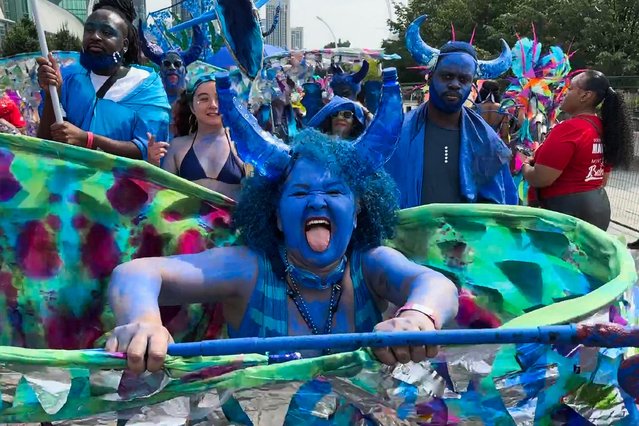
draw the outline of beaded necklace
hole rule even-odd
[[[331,334],[333,319],[338,307],[342,292],[341,280],[335,283],[331,286],[331,293],[328,311],[328,315],[326,323],[321,333],[311,316],[306,303],[299,290],[299,286],[294,277],[290,272],[290,266],[288,261],[286,248],[284,249],[282,258],[286,268],[288,280],[286,280],[288,285],[287,294],[294,303],[303,319],[313,335],[324,334]],[[330,348],[323,351],[324,354],[328,354],[331,352]]]

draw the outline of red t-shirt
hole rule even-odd
[[[0,118],[3,118],[17,128],[21,128],[26,126],[26,123],[18,107],[13,100],[6,96],[0,98]]]
[[[602,186],[605,173],[611,170],[604,164],[603,147],[600,134],[602,127],[601,119],[593,114],[581,117],[574,117],[555,126],[551,131],[545,141],[535,153],[535,165],[539,164],[562,171],[561,175],[550,186],[539,189],[542,198],[547,198],[574,193],[584,192],[596,189]]]

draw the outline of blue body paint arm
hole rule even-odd
[[[454,283],[440,273],[412,262],[399,252],[389,247],[377,247],[363,254],[363,271],[365,280],[373,292],[382,298],[391,302],[397,306],[401,306],[407,303],[415,303],[432,309],[438,316],[439,323],[443,324],[455,317],[458,309],[458,292]]]
[[[227,300],[240,297],[252,289],[258,274],[258,262],[256,254],[244,247],[225,247],[212,249],[196,254],[175,256],[164,258],[149,258],[137,259],[118,266],[113,272],[109,287],[109,301],[114,311],[118,325],[136,322],[149,322],[160,323],[159,305],[176,305]]]

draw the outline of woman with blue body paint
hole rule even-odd
[[[382,167],[392,152],[401,127],[402,105],[395,69],[384,71],[385,81],[380,109],[366,132],[354,142],[334,139],[313,130],[302,132],[289,147],[260,130],[256,119],[234,100],[228,78],[217,78],[221,113],[227,118],[240,154],[260,172],[247,180],[234,215],[234,223],[241,236],[242,246],[216,248],[194,255],[137,259],[117,267],[112,276],[109,295],[118,325],[105,346],[108,351],[127,352],[129,367],[136,372],[161,369],[171,337],[160,321],[159,306],[216,301],[222,303],[230,337],[253,337],[381,331],[436,330],[456,315],[458,305],[456,286],[441,274],[410,261],[393,249],[381,246],[383,240],[392,236],[397,212],[396,188]],[[436,348],[417,346],[378,349],[374,352],[383,363],[418,361],[436,355]],[[401,307],[394,318],[382,321],[387,302]]]

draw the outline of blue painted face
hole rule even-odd
[[[182,58],[177,52],[168,52],[163,59],[160,72],[165,89],[169,95],[177,95],[186,88],[186,68]]]
[[[342,259],[345,253],[356,225],[357,208],[354,194],[341,177],[331,172],[324,166],[308,159],[300,158],[294,165],[287,179],[283,185],[277,213],[278,226],[284,235],[284,243],[291,258],[300,266],[311,271],[331,266]]]
[[[429,85],[430,99],[438,109],[446,113],[453,113],[460,110],[471,92],[473,79],[477,67],[477,63],[471,55],[461,52],[453,53],[442,55],[430,79]]]

